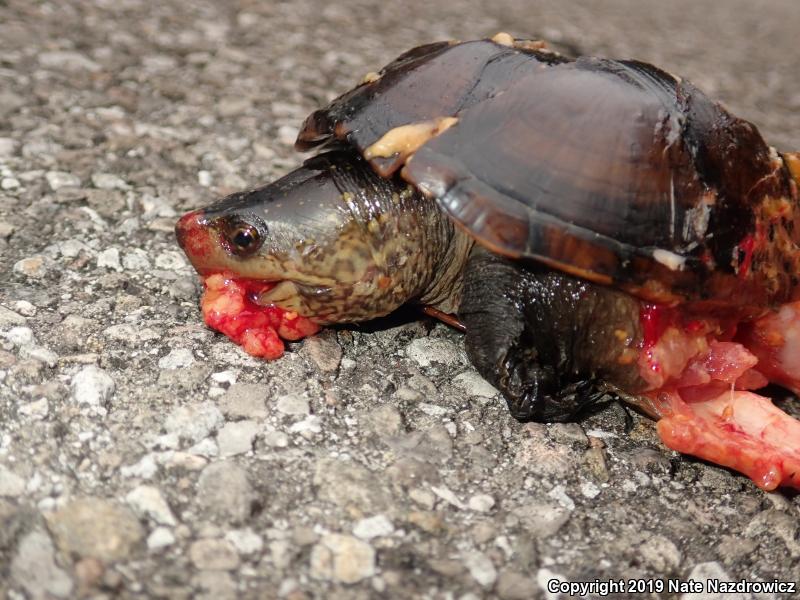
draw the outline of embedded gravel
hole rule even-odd
[[[670,453],[658,442],[652,423],[635,415],[628,433],[624,411],[615,404],[578,424],[520,424],[510,419],[500,397],[468,364],[460,335],[411,311],[375,323],[327,331],[296,345],[280,360],[269,364],[252,359],[200,322],[197,279],[172,238],[176,216],[235,190],[271,180],[302,160],[290,147],[305,115],[409,47],[437,39],[483,37],[504,29],[520,36],[545,37],[564,51],[641,58],[687,77],[758,126],[779,149],[800,148],[800,93],[797,45],[800,5],[793,0],[548,2],[455,0],[398,2],[109,0],[50,2],[0,0],[0,598],[459,598],[556,598],[545,589],[551,577],[574,581],[646,578],[800,580],[800,496],[761,492],[742,476]]]

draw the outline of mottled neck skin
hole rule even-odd
[[[408,302],[432,307],[447,313],[454,313],[458,310],[463,286],[463,275],[467,259],[474,242],[469,236],[455,227],[451,220],[444,215],[433,200],[426,198],[411,187],[397,182],[391,182],[399,190],[376,189],[377,194],[343,194],[353,219],[352,226],[359,229],[361,234],[368,231],[372,260],[380,273],[367,301],[366,319],[385,314]]]

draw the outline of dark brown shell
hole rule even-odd
[[[363,84],[308,118],[297,140],[303,150],[333,139],[346,141],[364,152],[377,172],[388,178],[404,165],[402,176],[438,201],[443,210],[489,249],[512,257],[536,259],[597,282],[614,283],[646,299],[664,302],[689,301],[715,306],[761,307],[793,298],[800,261],[795,230],[800,224],[797,187],[780,155],[768,146],[752,123],[734,117],[687,82],[645,63],[583,57],[573,61],[518,41],[510,45],[484,40],[458,44],[440,43],[415,48],[387,66],[376,80]],[[371,157],[371,148],[396,128],[454,116],[443,130],[432,129],[428,140],[413,152]]]

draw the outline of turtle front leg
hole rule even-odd
[[[637,323],[638,305],[623,294],[573,278],[540,265],[508,260],[476,247],[468,260],[459,317],[466,326],[466,349],[471,361],[482,375],[503,393],[513,417],[522,421],[567,421],[603,396],[604,391],[638,384],[638,372],[634,364],[625,365],[618,361],[624,349],[616,325]]]

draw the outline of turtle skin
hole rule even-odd
[[[299,134],[296,147],[305,150],[339,140],[361,151],[379,174],[387,178],[397,172],[428,196],[479,243],[496,253],[516,259],[534,259],[557,269],[595,282],[614,285],[645,300],[669,304],[692,303],[699,309],[729,310],[747,316],[798,297],[798,187],[781,155],[766,144],[754,125],[732,115],[688,82],[643,62],[585,57],[571,60],[521,40],[503,43],[480,41],[428,44],[404,54],[374,77],[309,116]],[[374,152],[375,148],[405,126],[451,119],[411,152]]]

